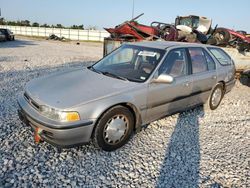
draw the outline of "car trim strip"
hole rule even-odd
[[[178,97],[168,101],[164,101],[151,104],[147,106],[147,109],[151,109],[159,106],[165,105],[169,103],[179,101],[177,100],[182,100],[186,98],[201,94],[201,93],[205,93],[206,92],[211,91],[212,88],[209,89],[201,91],[194,92],[189,95]]]

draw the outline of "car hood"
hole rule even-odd
[[[64,109],[70,108],[77,105],[87,103],[124,92],[136,86],[138,83],[126,81],[110,77],[92,71],[85,68],[73,70],[50,75],[45,77],[38,78],[31,81],[26,85],[26,94],[36,102],[40,105],[45,105],[50,106],[55,108]]]

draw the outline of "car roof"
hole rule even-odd
[[[162,49],[166,49],[170,47],[216,47],[214,46],[208,45],[196,43],[179,42],[167,41],[145,41],[141,42],[129,43],[130,44],[138,46],[142,46],[146,47]]]

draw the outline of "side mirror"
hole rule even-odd
[[[159,77],[154,79],[153,78],[152,83],[162,83],[169,84],[173,82],[174,80],[175,79],[171,76],[166,74],[162,74],[158,76]]]

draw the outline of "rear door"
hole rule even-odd
[[[188,52],[190,60],[192,67],[192,76],[193,83],[191,95],[190,100],[190,104],[191,106],[203,103],[207,100],[213,87],[214,87],[217,82],[217,76],[216,65],[213,59],[208,53],[206,50],[200,47],[190,47],[189,49],[188,47]]]
[[[188,98],[191,92],[192,88],[192,81],[190,77],[189,78],[190,71],[188,63],[188,58],[186,49],[182,48],[177,48],[179,49],[174,49],[169,52],[166,58],[160,67],[158,71],[158,75],[162,74],[166,74],[171,75],[174,79],[173,83],[169,84],[159,83],[150,83],[148,87],[147,108],[147,121],[152,121],[160,118],[168,114],[175,112],[189,106],[189,100]]]

